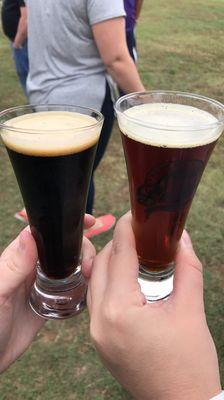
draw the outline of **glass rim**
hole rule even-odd
[[[17,111],[28,110],[34,108],[38,108],[47,109],[44,111],[50,111],[46,108],[67,108],[68,110],[59,110],[58,111],[71,112],[69,109],[77,109],[88,111],[92,112],[98,115],[99,119],[95,122],[86,126],[82,127],[67,128],[63,129],[63,133],[64,132],[85,131],[87,129],[91,128],[95,128],[99,125],[104,121],[104,117],[102,113],[90,107],[86,107],[77,105],[61,104],[33,104],[29,105],[26,105],[11,107],[0,112],[0,129],[6,129],[10,131],[28,133],[40,133],[40,129],[15,128],[15,127],[9,125],[5,125],[5,121],[1,122],[2,117],[6,115]],[[62,132],[62,129],[41,129],[41,132],[48,133],[52,132],[57,133]],[[84,113],[83,113],[83,115],[89,115]],[[52,111],[56,111],[58,110],[51,110]],[[30,115],[33,113],[29,113]],[[17,118],[16,117],[11,118]],[[25,116],[25,111],[24,114]]]
[[[223,125],[224,127],[224,104],[218,101],[202,95],[188,92],[175,91],[169,90],[150,90],[152,91],[139,92],[135,92],[127,94],[119,98],[116,103],[114,107],[117,114],[124,114],[126,119],[132,122],[147,128],[152,128],[156,130],[173,131],[195,131],[206,130],[212,128],[216,128]],[[200,100],[212,105],[212,104],[217,107],[223,111],[223,117],[219,120],[217,122],[205,124],[195,128],[188,125],[182,125],[176,126],[170,125],[158,124],[147,122],[142,122],[142,119],[134,118],[128,115],[125,115],[121,109],[121,103],[126,100],[133,98],[136,96],[143,97],[148,95],[173,95],[186,98],[191,98],[196,100]],[[171,103],[174,104],[182,104],[180,103]]]

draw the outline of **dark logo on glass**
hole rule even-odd
[[[146,216],[148,216],[154,211],[160,210],[163,211],[176,211],[184,209],[188,203],[192,200],[198,185],[205,166],[203,162],[199,160],[176,160],[178,161],[169,162],[151,169],[146,175],[144,184],[137,188],[137,201],[145,207]]]

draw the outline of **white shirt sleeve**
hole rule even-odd
[[[223,390],[220,394],[210,399],[211,400],[224,400],[224,392]]]
[[[118,17],[125,17],[126,13],[125,12],[123,0],[87,0],[87,9],[89,20],[91,26],[97,23],[102,22],[106,20]]]

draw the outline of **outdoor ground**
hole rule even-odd
[[[187,0],[146,0],[137,30],[139,57],[139,71],[147,89],[172,89],[199,93],[224,102],[223,86],[224,66],[223,35],[223,25],[224,5],[223,0]],[[88,314],[85,312],[76,318],[62,322],[48,322],[29,349],[0,379],[0,400],[113,400],[132,399],[113,379],[102,366],[96,355],[88,335]],[[206,312],[209,325],[215,340],[219,356],[221,372],[224,386],[224,248],[223,244],[224,234],[224,176],[223,167],[224,137],[219,142],[208,165],[195,199],[187,223],[187,227],[191,235],[197,252],[205,267],[205,292]],[[128,187],[121,143],[117,126],[115,126],[108,150],[96,174],[96,198],[95,205],[96,215],[112,212],[117,218],[129,209]],[[21,230],[23,225],[13,217],[14,212],[22,207],[22,202],[15,179],[4,148],[0,144],[0,250]],[[0,47],[0,110],[13,106],[26,103],[17,80],[7,43],[1,36]],[[94,239],[94,243],[98,251],[110,239],[112,232]]]

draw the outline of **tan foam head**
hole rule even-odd
[[[78,113],[63,111],[47,111],[23,115],[9,120],[4,124],[6,129],[2,129],[1,136],[6,146],[11,149],[20,153],[32,155],[50,156],[70,154],[80,152],[92,146],[98,141],[101,128],[97,123],[96,119],[90,116]]]
[[[222,127],[218,126],[218,119],[208,112],[197,108],[180,104],[160,103],[138,105],[128,109],[123,113],[118,113],[119,124],[121,131],[126,135],[134,140],[150,145],[173,148],[174,147],[194,147],[203,145],[214,141],[219,137],[222,132]]]

